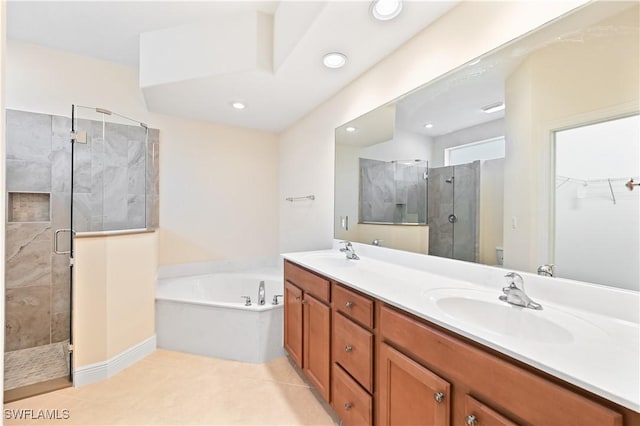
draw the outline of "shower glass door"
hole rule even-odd
[[[70,156],[70,166],[67,170],[69,178],[68,217],[55,232],[54,247],[60,258],[67,260],[66,277],[69,289],[68,305],[69,319],[69,366],[73,366],[73,337],[71,323],[73,300],[75,238],[82,233],[118,231],[146,228],[152,200],[147,196],[150,180],[147,164],[150,160],[147,145],[147,126],[104,109],[72,105]],[[73,369],[69,367],[69,379],[73,379]]]

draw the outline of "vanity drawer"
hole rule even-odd
[[[350,320],[340,313],[334,312],[333,337],[333,361],[339,364],[348,372],[366,389],[372,393],[373,381],[373,345],[374,339],[373,334]]]
[[[325,302],[330,302],[330,280],[315,274],[295,264],[285,260],[284,267],[284,274],[285,280],[289,281],[319,299]]]
[[[466,424],[474,424],[478,426],[519,426],[515,423],[514,423],[502,415],[469,395],[465,395],[465,408],[464,412]]]
[[[500,357],[484,351],[429,325],[425,321],[416,319],[386,306],[381,306],[378,326],[383,339],[391,342],[403,351],[414,355],[418,362],[431,368],[438,374],[450,381],[461,383],[473,390],[475,396],[490,405],[495,410],[516,423],[536,425],[590,426],[622,426],[622,418],[621,414],[567,389],[529,370],[518,366]]]
[[[340,285],[334,283],[332,291],[333,299],[333,306],[338,310],[347,316],[372,330],[374,326],[374,303],[372,299],[368,298]]]
[[[372,397],[363,389],[338,365],[334,363],[333,370],[333,383],[332,396],[333,394],[332,406],[342,421],[344,425],[372,425]]]

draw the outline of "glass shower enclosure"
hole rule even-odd
[[[84,235],[150,228],[157,224],[157,130],[150,132],[145,124],[104,109],[72,105],[71,117],[7,110],[7,233],[6,285],[5,376],[5,401],[70,385],[73,380],[73,293],[74,239]]]

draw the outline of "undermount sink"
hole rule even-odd
[[[546,307],[539,311],[511,305],[498,299],[499,293],[469,289],[436,289],[423,294],[434,308],[450,318],[497,335],[546,343],[563,344],[571,343],[578,337],[585,333],[602,332],[599,328],[580,318],[553,308]]]

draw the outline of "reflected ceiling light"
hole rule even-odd
[[[479,58],[477,59],[472,61],[468,63],[468,66],[472,66],[477,64],[482,60]]]
[[[423,126],[427,129],[433,128],[433,124],[429,123],[428,123]]]
[[[351,126],[345,128],[345,131],[351,133],[355,132],[357,129],[355,127]]]
[[[334,69],[340,68],[346,64],[347,58],[344,54],[337,52],[333,52],[326,54],[323,58],[323,63],[326,67]]]
[[[242,102],[239,101],[235,101],[231,103],[231,105],[234,109],[241,110],[245,109],[246,108],[246,104]]]
[[[403,5],[402,4],[402,0],[374,0],[370,6],[370,12],[374,18],[378,20],[385,21],[393,19],[401,13]]]
[[[492,113],[500,111],[505,109],[505,104],[502,102],[492,104],[488,105],[481,108],[484,113]]]

